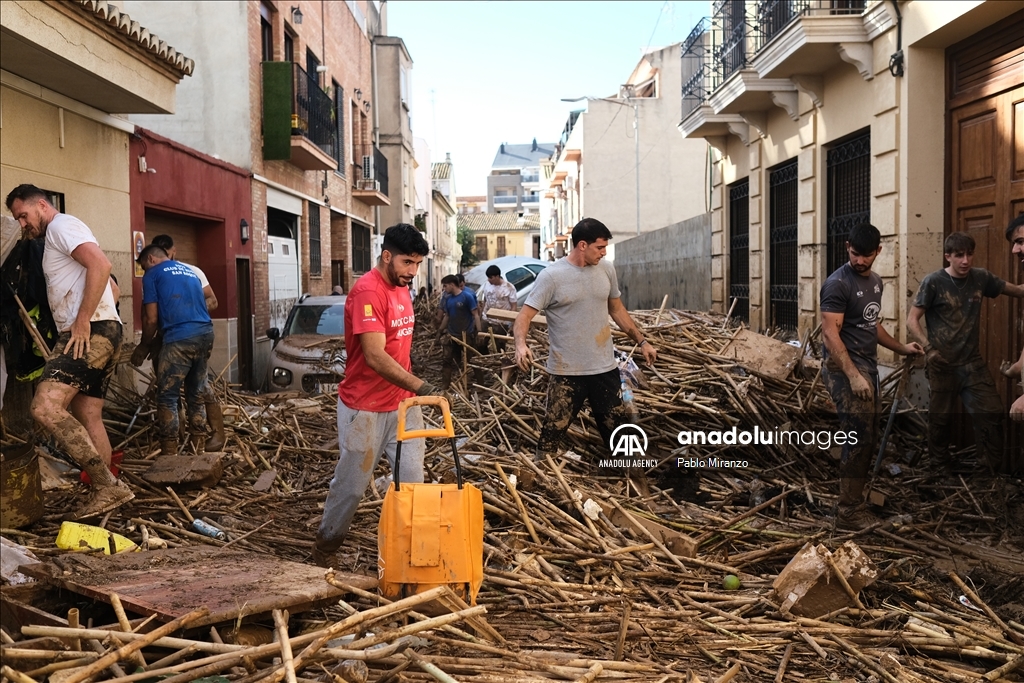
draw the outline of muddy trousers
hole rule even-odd
[[[878,442],[878,420],[880,408],[878,375],[861,372],[872,387],[872,397],[866,400],[854,396],[848,377],[839,368],[831,369],[826,366],[822,368],[822,377],[837,410],[840,429],[847,435],[846,442],[843,446],[839,471],[840,483],[839,506],[853,506],[862,502],[869,471],[877,454]]]
[[[184,385],[189,433],[206,436],[207,418],[204,402],[207,381],[208,363],[214,340],[213,329],[203,334],[172,342],[164,342],[159,353],[157,383],[157,413],[158,433],[161,440],[176,440],[178,436],[179,422],[177,406],[182,387]]]
[[[927,368],[930,396],[928,420],[929,424],[928,441],[929,456],[936,462],[948,462],[956,400],[958,396],[972,421],[979,464],[997,471],[1001,468],[1003,453],[1003,414],[1005,410],[993,380],[983,360],[979,359],[968,364],[953,366],[932,362]]]
[[[538,457],[548,454],[555,455],[566,432],[579,413],[585,402],[589,402],[592,415],[597,425],[603,444],[608,445],[613,431],[618,425],[630,421],[622,410],[620,392],[621,382],[619,370],[615,369],[595,375],[570,376],[564,375],[550,375],[547,393],[544,424],[538,441],[537,452]]]
[[[337,414],[339,445],[339,458],[330,484],[323,515],[316,537],[316,548],[323,553],[334,553],[343,543],[360,502],[373,477],[373,473],[382,453],[386,454],[394,476],[397,441],[397,411],[385,412],[362,411],[351,409],[339,400],[337,404]],[[403,441],[398,481],[402,483],[424,483],[423,463],[425,448],[425,439]],[[415,406],[406,411],[406,427],[410,430],[423,429],[423,420],[420,408]]]

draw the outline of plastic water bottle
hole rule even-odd
[[[620,396],[624,409],[628,415],[633,415],[639,414],[635,403],[632,390],[623,378],[621,385]]]

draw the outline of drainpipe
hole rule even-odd
[[[377,30],[374,26],[374,34],[371,39],[371,64],[373,123],[372,132],[372,142],[374,149],[379,145],[379,101],[378,78],[377,37]],[[375,218],[375,233],[378,235],[382,234],[381,227],[381,213],[380,206],[374,206]],[[384,6],[386,2],[381,2],[381,6],[379,12],[379,18],[385,10]]]
[[[897,21],[897,51],[891,55],[888,68],[893,77],[902,77],[904,74],[904,55],[902,49],[902,17],[898,2],[898,0],[891,0],[893,6],[895,10]]]

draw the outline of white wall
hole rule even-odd
[[[144,26],[159,26],[162,38],[195,61],[195,72],[177,86],[176,115],[134,115],[129,118],[137,124],[193,148],[244,168],[251,168],[252,146],[250,123],[250,87],[247,3],[242,0],[223,0],[216,2],[189,0],[174,2],[155,0],[123,0],[124,10]]]

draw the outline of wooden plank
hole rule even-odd
[[[494,308],[486,310],[486,317],[497,320],[502,320],[510,322],[514,322],[518,314],[517,312]],[[531,325],[539,325],[546,326],[546,317],[542,314],[538,313],[531,321]]]
[[[288,609],[292,614],[334,603],[345,591],[327,583],[321,568],[254,553],[203,547],[189,547],[104,556],[64,555],[65,565],[76,565],[71,575],[58,574],[51,576],[43,563],[24,568],[25,573],[83,595],[108,603],[110,594],[117,593],[126,609],[141,615],[155,614],[158,620],[166,623],[203,606],[208,607],[211,614],[189,626],[193,628],[224,622],[277,609]],[[339,581],[367,590],[376,589],[376,577],[334,572]]]
[[[696,557],[697,544],[696,540],[684,533],[669,528],[657,522],[640,515],[634,515],[636,522],[659,539],[673,553],[681,557],[692,558]],[[625,515],[613,506],[606,503],[600,503],[602,510],[611,522],[621,527],[632,529],[643,537],[645,533]]]

